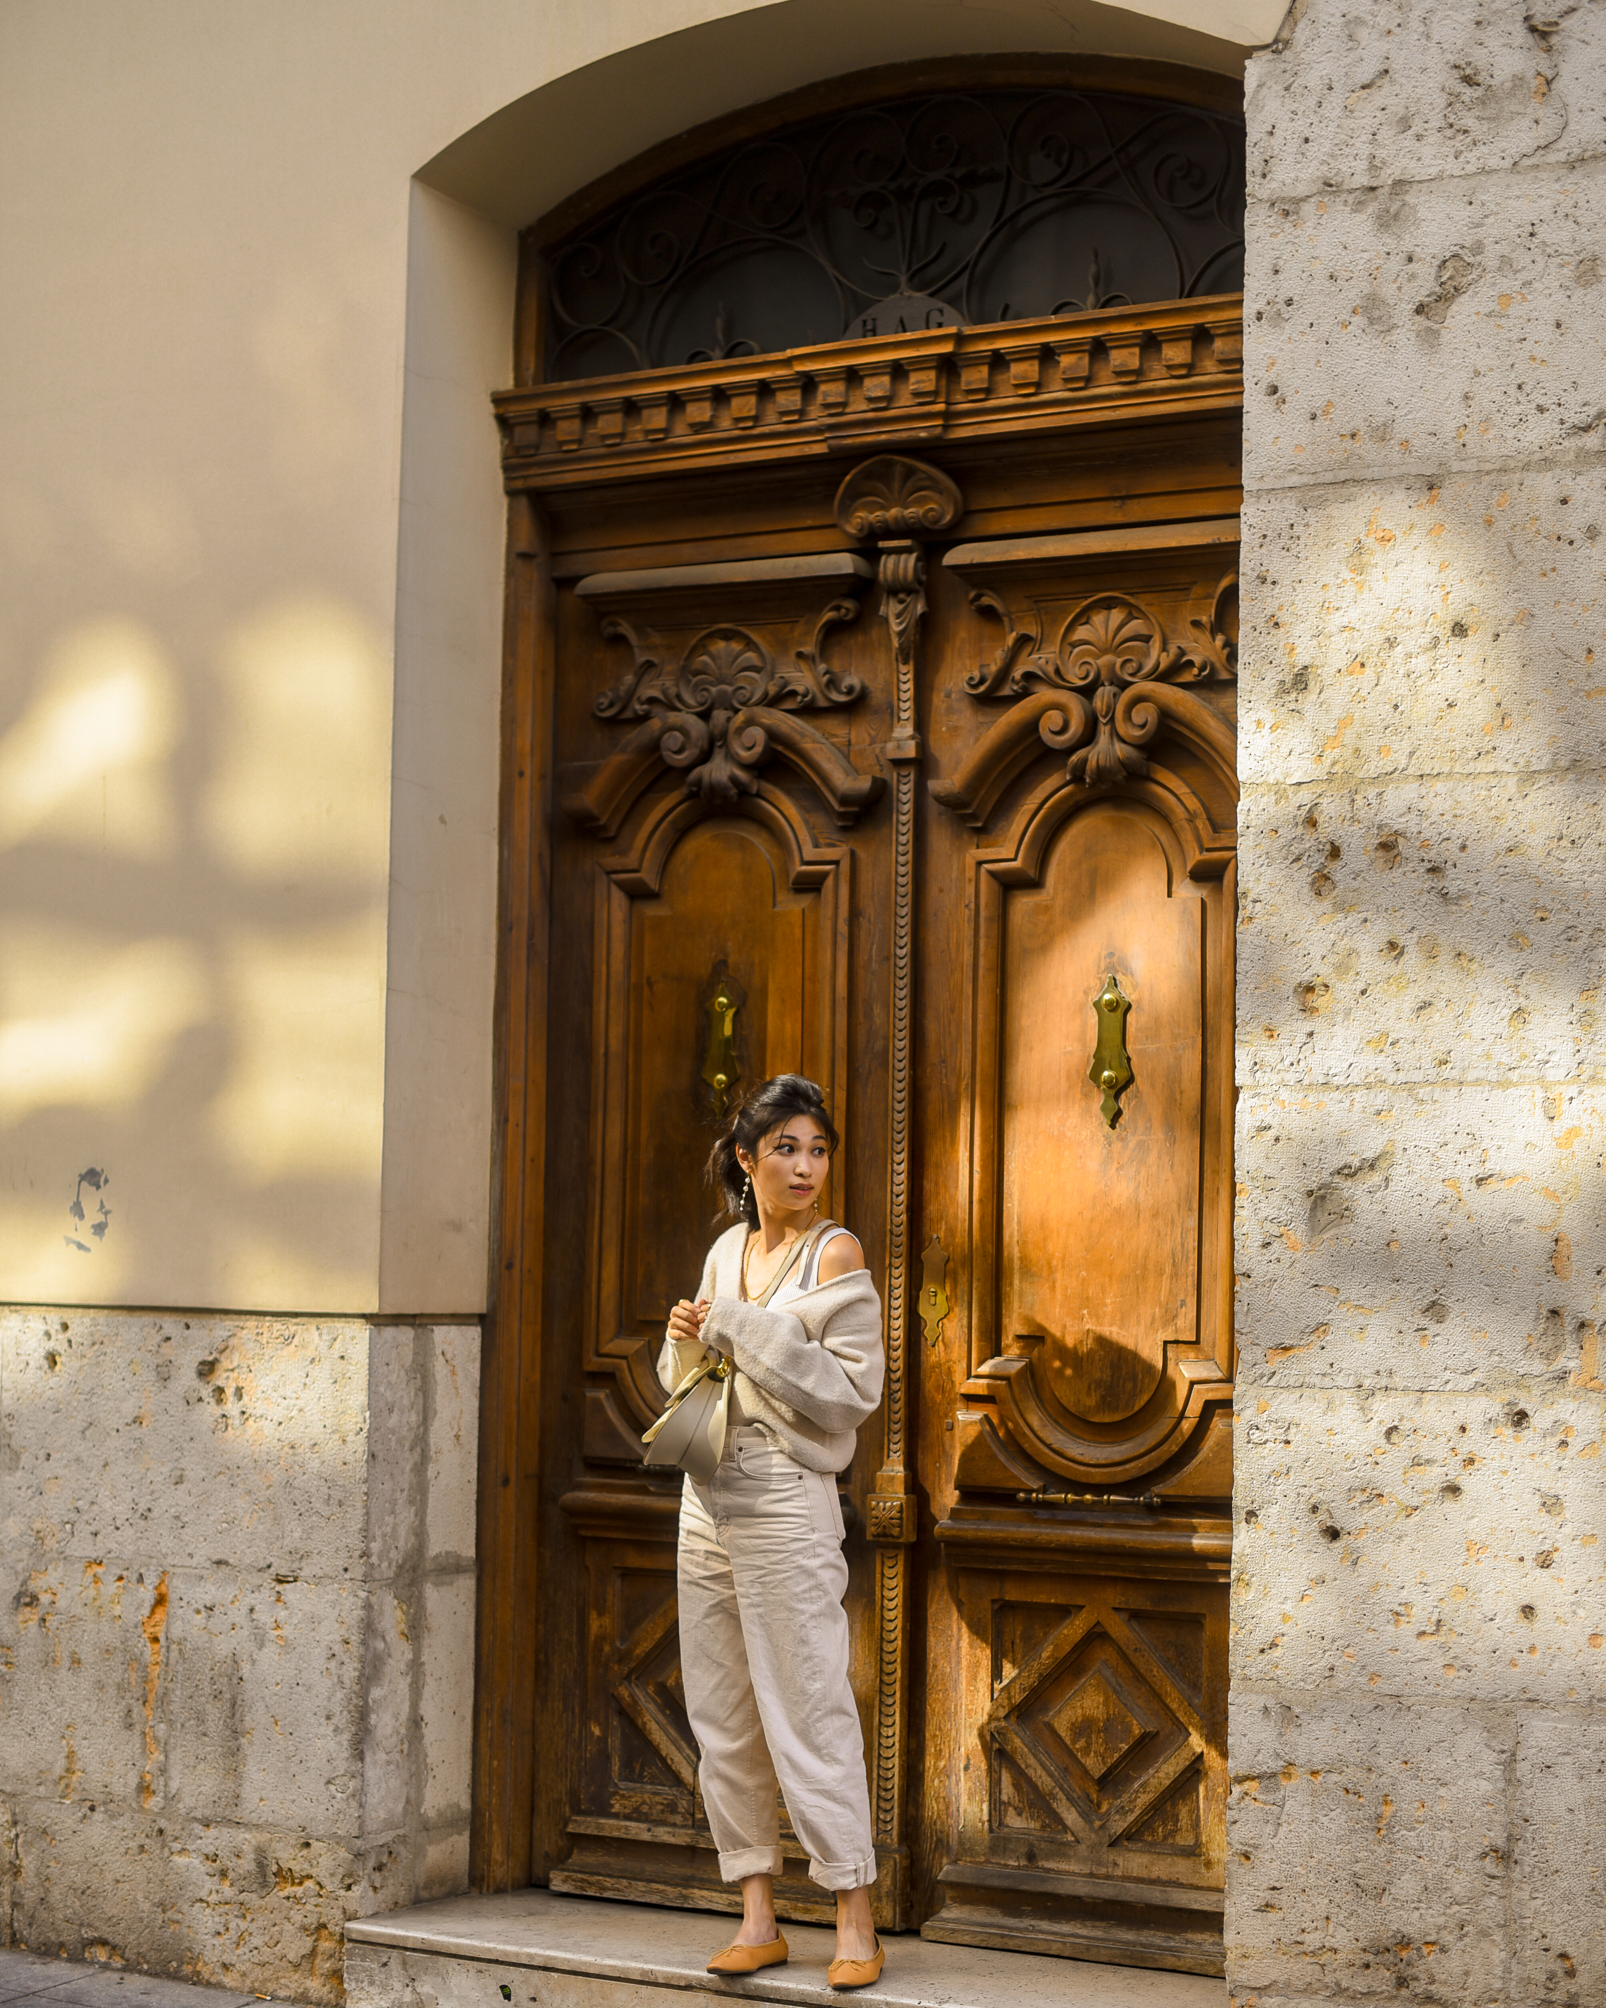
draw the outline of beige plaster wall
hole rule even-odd
[[[459,1314],[483,1305],[487,1249],[501,502],[485,393],[505,376],[515,224],[606,167],[688,123],[835,71],[917,55],[1005,47],[1148,53],[1229,70],[1276,24],[1278,0],[1153,0],[1131,9],[1025,0],[735,5],[729,0],[276,0],[167,0],[134,10],[86,0],[13,0],[0,17],[0,431],[0,1246],[0,1298],[28,1302]]]

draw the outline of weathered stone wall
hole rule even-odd
[[[1239,1149],[1240,1380],[1228,1934],[1233,1995],[1241,2005],[1372,1999],[1597,2007],[1606,1999],[1606,1478],[1601,1360],[1603,832],[1606,701],[1606,6],[1310,0],[1250,67]]]
[[[63,1311],[5,1313],[0,1329],[0,1941],[308,2001],[340,1998],[343,1919],[466,1887],[472,1677],[478,1326],[374,1325],[360,1321]]]

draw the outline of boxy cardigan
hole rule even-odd
[[[747,1421],[762,1428],[775,1446],[810,1470],[834,1474],[852,1461],[858,1427],[880,1404],[885,1372],[882,1306],[868,1269],[856,1270],[789,1298],[784,1308],[769,1308],[749,1301],[741,1294],[741,1262],[749,1229],[740,1223],[718,1238],[708,1253],[695,1300],[711,1300],[700,1343],[665,1340],[657,1370],[665,1388],[673,1389],[711,1348],[735,1358],[733,1389]]]

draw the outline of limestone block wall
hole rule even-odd
[[[344,1919],[467,1887],[479,1327],[473,1324],[375,1325],[362,1320],[57,1310],[0,1314],[0,1942],[302,2000],[339,2000]]]
[[[1606,753],[1606,6],[1307,0],[1250,66],[1238,1137],[1240,1378],[1228,1927],[1230,1987],[1242,2007],[1381,1998],[1457,2004],[1597,2004],[1606,1999],[1606,1483],[1601,1355]]]

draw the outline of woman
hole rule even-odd
[[[678,1580],[682,1675],[689,1719],[701,1751],[700,1785],[724,1880],[741,1883],[744,1921],[734,1942],[708,1963],[712,1973],[744,1974],[787,1959],[774,1911],[773,1877],[781,1868],[776,1779],[816,1881],[837,1893],[837,1954],[827,1978],[839,1990],[878,1979],[885,1958],[873,1928],[868,1892],[876,1873],[861,1729],[849,1682],[843,1527],[834,1475],[852,1460],[857,1428],[879,1405],[884,1375],[881,1305],[855,1237],[819,1215],[819,1199],[838,1138],[816,1084],[783,1074],[749,1093],[711,1154],[707,1173],[737,1222],[709,1251],[696,1302],[681,1300],[671,1313],[659,1376],[672,1389],[712,1349],[734,1359],[729,1430],[723,1460],[706,1488],[686,1477],[679,1523]]]

